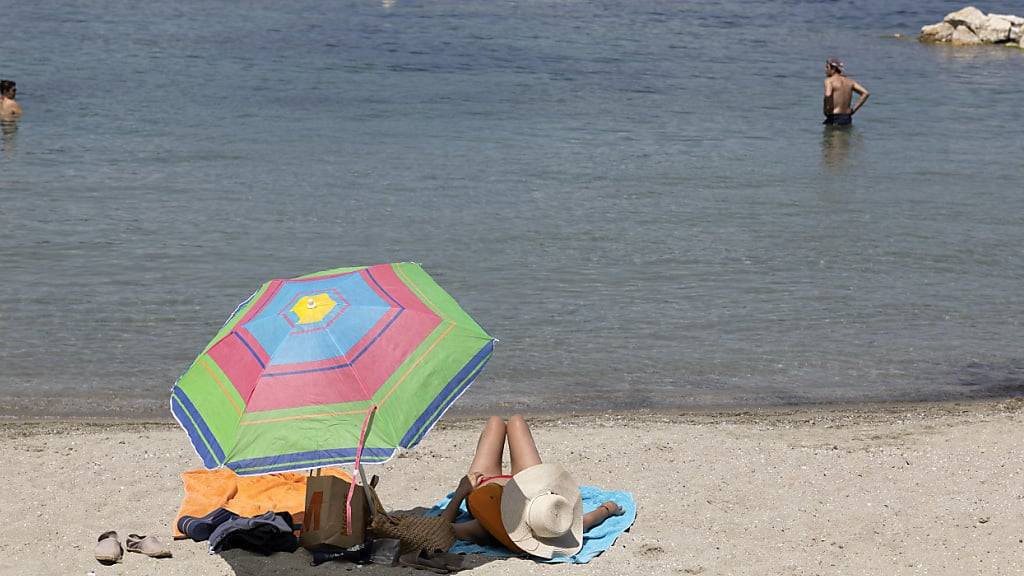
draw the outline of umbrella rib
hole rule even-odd
[[[461,335],[487,341],[494,340],[494,338],[486,333],[482,328],[478,327],[470,328],[458,323],[447,316],[434,311],[423,311],[412,308],[403,308],[402,310],[406,313],[414,314],[418,316],[426,316],[431,319],[435,318],[440,320],[441,323],[450,325],[459,331]]]
[[[441,335],[426,351],[424,351],[395,383],[381,401],[381,407],[385,404],[398,387],[403,383],[408,376],[431,351],[443,340],[447,337],[456,326],[454,323],[449,323],[449,326]]]
[[[463,326],[442,312],[442,308],[435,304],[417,284],[400,268],[395,267],[394,272],[420,300],[426,303],[432,314],[468,333],[472,333],[481,339],[492,340],[493,338],[487,335],[481,327],[477,326],[475,330]],[[411,312],[421,314],[423,313],[413,309],[405,309]],[[477,335],[477,332],[485,334],[482,336]]]
[[[244,407],[248,408],[249,403],[258,388],[263,377],[262,370],[261,371],[248,395],[245,399]],[[266,365],[269,366],[274,354],[283,343],[285,339],[283,339],[275,346],[273,351],[263,350],[267,352],[267,361]],[[242,419],[244,420],[249,411],[242,414]],[[267,366],[262,366],[262,369],[265,370]],[[231,332],[235,332],[234,328]],[[243,344],[245,341],[243,337]]]
[[[395,274],[400,277],[407,286],[416,293],[417,296],[423,301],[425,301],[432,310],[440,310],[413,281],[409,277],[404,271],[397,267],[393,267]]]
[[[350,361],[347,354],[343,352],[341,347],[336,340],[330,330],[325,330],[325,332],[331,340],[335,347],[351,368],[354,376],[359,386],[367,400],[371,401],[372,399],[368,393],[368,391],[361,378],[360,378],[355,366],[354,361]]]
[[[351,371],[364,395],[371,406],[377,406],[373,401],[373,399],[361,378],[353,360],[349,364]],[[325,330],[339,352],[343,351],[330,331],[331,330]],[[395,434],[393,424],[389,419],[387,419],[392,436]],[[348,362],[347,354],[342,353],[342,357]],[[369,430],[366,430],[367,437],[369,434]],[[380,417],[379,410],[378,411],[378,418]]]

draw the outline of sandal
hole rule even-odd
[[[97,561],[104,565],[111,565],[121,561],[123,554],[123,550],[115,531],[109,531],[100,535],[94,551],[95,557]]]
[[[127,551],[141,553],[153,558],[165,558],[173,556],[170,551],[156,536],[142,536],[135,534],[130,534],[126,539],[125,547]]]

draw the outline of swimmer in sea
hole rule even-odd
[[[852,124],[852,117],[865,103],[870,95],[869,91],[857,82],[844,74],[844,64],[836,58],[831,58],[826,61],[826,78],[824,82],[824,96],[823,111],[825,116],[824,125],[844,126]],[[857,103],[851,109],[852,97],[853,93],[857,93],[859,97]]]
[[[17,90],[15,82],[10,80],[0,80],[0,119],[14,119],[20,117],[22,113],[22,109],[15,99]]]

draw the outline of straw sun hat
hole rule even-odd
[[[564,468],[556,464],[538,464],[516,474],[504,487],[501,498],[501,519],[510,539],[521,549],[531,555],[549,559],[556,556],[571,556],[582,548],[583,523],[582,518],[582,500],[577,484]]]

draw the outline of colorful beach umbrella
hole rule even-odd
[[[477,377],[492,354],[494,340],[416,263],[402,263],[329,270],[297,278],[269,281],[242,303],[172,389],[171,410],[207,468],[226,466],[242,476],[354,463],[360,450],[362,462],[384,462],[400,448],[413,448]]]

